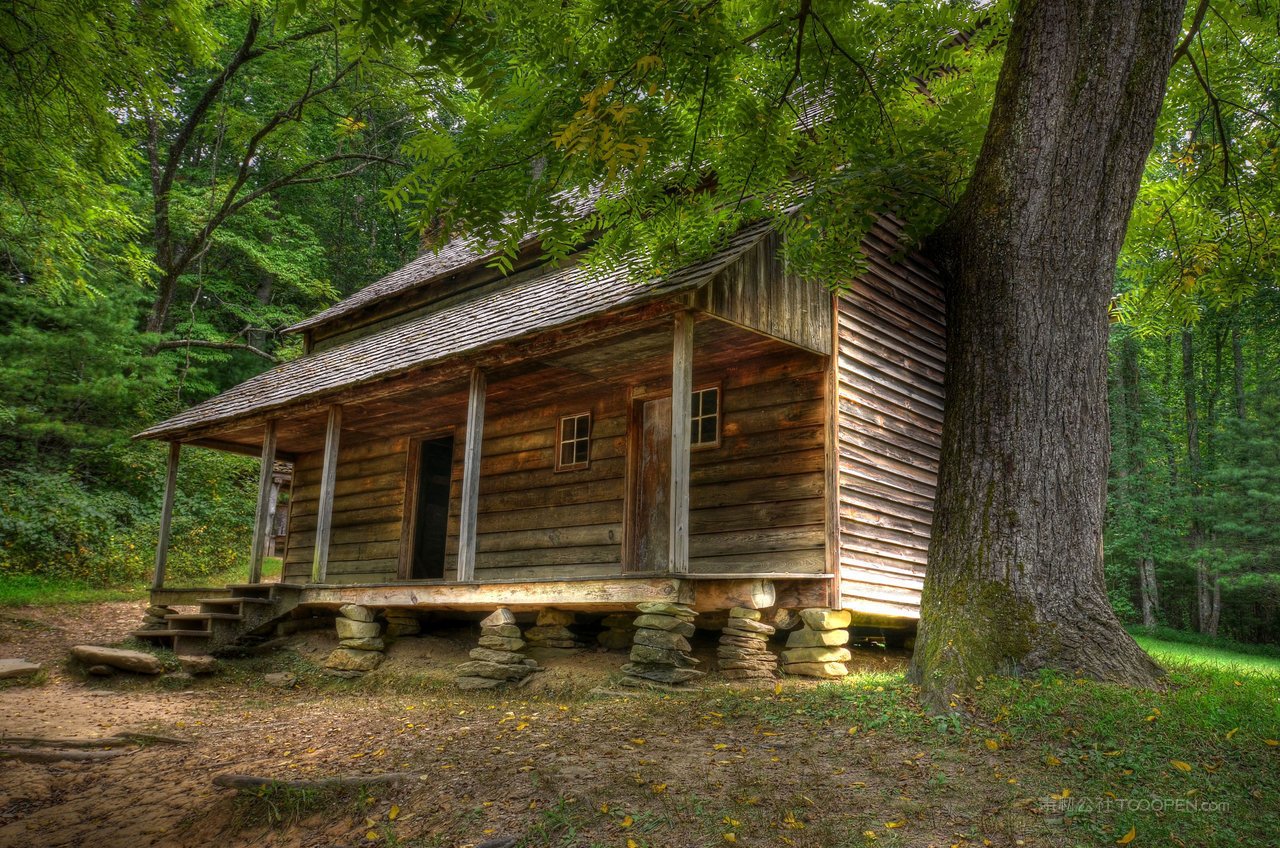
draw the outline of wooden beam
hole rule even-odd
[[[690,311],[682,311],[675,314],[672,360],[671,440],[669,570],[674,573],[684,573],[689,571],[689,521],[690,475],[692,373],[694,318]]]
[[[163,588],[171,533],[171,524],[176,491],[177,476],[181,446],[180,442],[170,442],[167,463],[166,481],[163,497],[152,587],[153,591]]]
[[[262,444],[258,496],[250,557],[248,582],[257,584],[261,581],[262,565],[268,544],[267,539],[272,529],[271,522],[274,511],[273,496],[277,490],[273,482],[273,476],[277,436],[277,419],[271,419],[265,424]]]
[[[260,457],[260,448],[253,445],[210,438],[187,439],[182,442],[188,445],[202,447],[247,456]],[[296,461],[296,455],[288,452],[276,450],[276,459],[292,463]]]
[[[476,532],[486,391],[487,387],[485,373],[478,365],[471,372],[465,435],[465,446],[461,496],[457,567],[457,580],[462,581],[472,580],[474,574],[476,554]]]
[[[341,405],[335,404],[329,407],[322,467],[321,486],[319,494],[315,544],[313,553],[312,582],[323,583],[326,579],[332,521],[332,514],[343,409]]]
[[[830,297],[831,327],[831,354],[827,357],[824,387],[824,452],[825,472],[824,476],[826,571],[835,577],[828,589],[827,607],[838,610],[842,609],[842,594],[840,588],[841,564],[840,529],[840,498],[839,425],[840,421],[839,398],[839,379],[840,329],[838,296],[833,293]]]

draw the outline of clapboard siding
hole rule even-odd
[[[897,256],[898,230],[893,220],[882,220],[864,242],[868,270],[835,299],[837,414],[837,445],[839,492],[840,595],[845,608],[876,615],[917,618],[926,562],[941,441],[945,345],[943,292],[934,271],[918,256]]]

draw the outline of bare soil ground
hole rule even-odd
[[[590,652],[554,662],[526,688],[498,694],[464,694],[451,687],[451,667],[463,661],[476,636],[464,629],[399,640],[381,669],[358,681],[338,681],[318,674],[318,664],[336,642],[330,632],[302,633],[270,656],[228,662],[220,674],[191,683],[169,678],[87,678],[64,663],[68,645],[119,642],[140,618],[139,603],[0,610],[0,655],[43,661],[49,673],[42,681],[0,688],[0,735],[87,738],[142,731],[189,740],[184,744],[142,744],[102,761],[50,763],[0,761],[0,845],[85,846],[474,846],[506,836],[525,846],[672,846],[1057,845],[1061,832],[1031,808],[1033,790],[1012,777],[1010,765],[961,735],[941,743],[892,730],[885,722],[903,701],[885,694],[904,658],[868,650],[847,682],[819,686],[788,680],[779,689],[730,687],[715,680],[690,693],[637,692],[618,686],[623,654]],[[288,779],[383,774],[408,773],[400,783],[329,791],[247,793],[214,787],[213,776],[234,772]],[[293,688],[271,688],[262,677],[283,669],[299,676]]]

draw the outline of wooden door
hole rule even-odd
[[[641,402],[637,417],[638,437],[633,443],[633,449],[637,452],[634,481],[631,550],[626,571],[667,571],[669,556],[670,522],[671,402],[670,396]]]
[[[453,459],[453,436],[420,442],[418,447],[415,513],[413,526],[411,566],[407,576],[413,579],[439,579],[444,576],[445,554],[447,535],[450,485]]]

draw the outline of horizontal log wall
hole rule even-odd
[[[935,272],[920,259],[896,257],[898,230],[892,222],[882,221],[863,242],[870,267],[836,300],[838,412],[840,591],[845,608],[877,615],[917,618],[926,562],[941,443],[945,341],[942,291]]]

